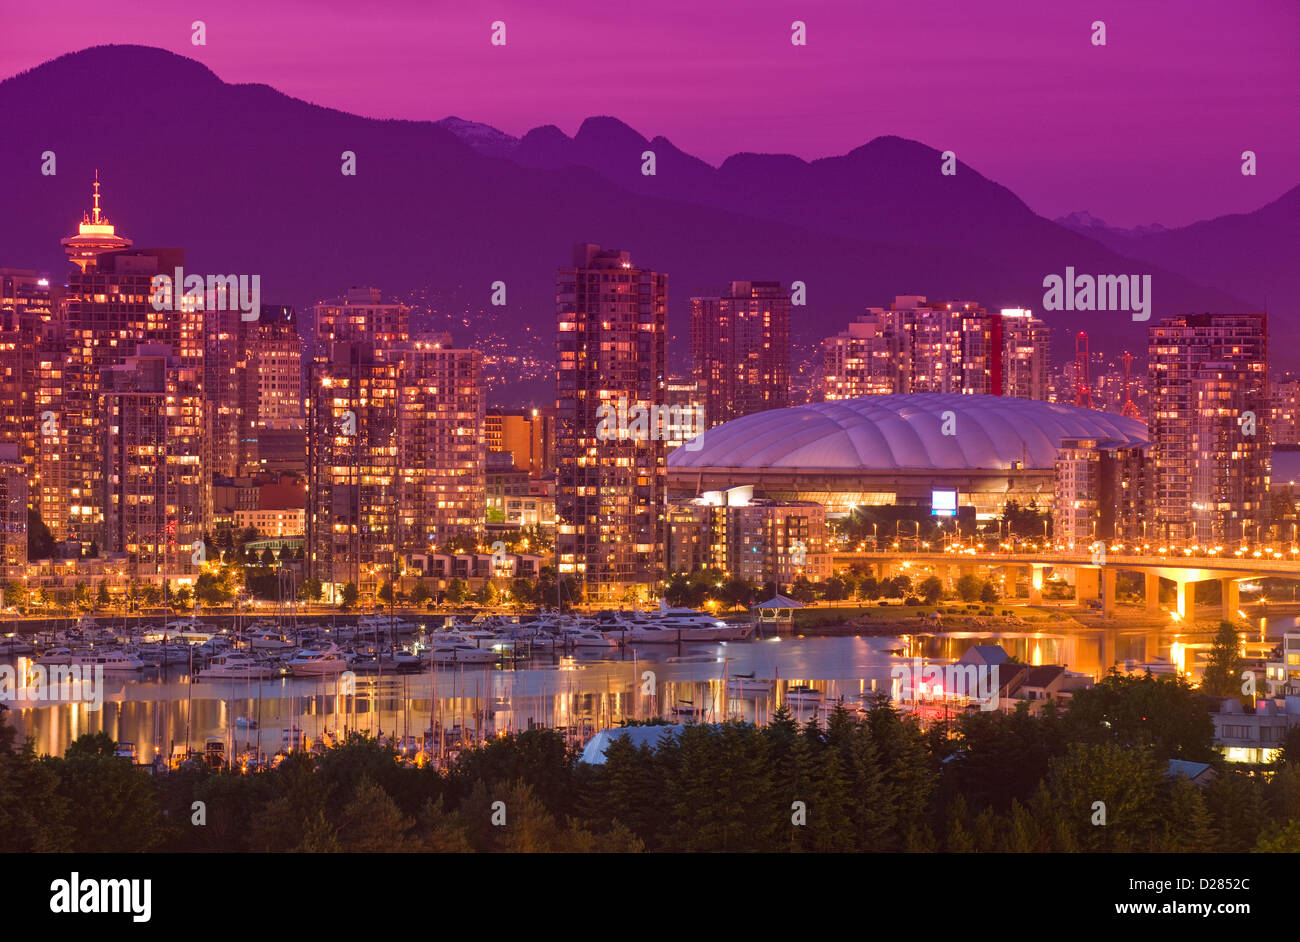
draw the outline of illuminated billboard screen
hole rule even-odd
[[[955,516],[957,511],[957,490],[932,490],[932,515],[939,516]]]

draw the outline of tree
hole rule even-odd
[[[818,592],[816,586],[805,576],[800,575],[796,578],[791,588],[791,597],[800,602],[806,604],[811,602],[816,599]]]
[[[992,603],[998,601],[999,597],[996,589],[990,580],[984,580],[980,592],[980,601],[987,603]]]
[[[917,590],[924,602],[928,605],[932,605],[939,601],[942,595],[943,590],[942,581],[935,576],[931,575],[922,581],[917,588]]]
[[[1176,676],[1158,678],[1149,673],[1141,676],[1124,675],[1114,669],[1092,688],[1076,691],[1062,723],[1067,740],[1084,743],[1109,742],[1124,746],[1151,746],[1158,762],[1172,758],[1209,762],[1218,757],[1213,745],[1214,729],[1211,717],[1202,704],[1199,694],[1183,678]]]
[[[391,580],[385,580],[381,585],[377,594],[380,601],[386,605],[391,604],[394,600],[394,588]]]
[[[1052,811],[1059,816],[1062,828],[1079,850],[1087,852],[1132,852],[1151,850],[1159,822],[1157,816],[1158,797],[1164,783],[1160,770],[1150,750],[1129,748],[1114,744],[1094,744],[1074,743],[1068,747],[1065,755],[1051,761],[1048,782]]]
[[[469,590],[467,582],[460,578],[453,578],[449,584],[446,593],[447,599],[453,604],[459,605],[464,603],[469,597]]]
[[[343,587],[341,592],[340,607],[343,610],[349,610],[356,606],[359,596],[358,588],[354,582],[348,581]]]
[[[956,591],[960,599],[967,602],[974,602],[979,598],[981,590],[981,580],[972,573],[967,573],[959,578],[956,584]]]
[[[746,581],[737,577],[733,577],[725,582],[718,595],[731,609],[740,606],[747,606],[753,602],[753,587]]]
[[[1229,621],[1221,621],[1212,643],[1202,681],[1201,688],[1206,694],[1219,698],[1238,697],[1242,695],[1242,672],[1245,664],[1240,654],[1240,641],[1236,631]]]
[[[323,600],[324,588],[322,581],[314,577],[309,577],[300,584],[299,591],[300,598],[316,602]]]
[[[98,607],[108,607],[111,603],[111,597],[105,581],[101,579],[98,585],[95,602]]]
[[[422,580],[418,580],[412,589],[409,600],[412,605],[418,607],[424,607],[433,597],[431,591],[426,583]]]
[[[27,538],[28,560],[35,560],[47,559],[53,556],[55,544],[51,531],[42,520],[38,511],[34,507],[29,507],[27,517]]]

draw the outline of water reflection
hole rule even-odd
[[[5,715],[21,736],[34,736],[39,753],[61,754],[78,736],[103,730],[116,740],[134,743],[142,763],[187,745],[200,750],[209,737],[220,737],[231,754],[250,748],[272,753],[287,739],[317,739],[344,729],[416,737],[435,726],[489,734],[536,724],[585,730],[656,716],[714,721],[728,717],[763,722],[786,700],[790,685],[807,684],[820,691],[827,706],[840,697],[856,705],[871,690],[890,690],[890,668],[899,658],[958,659],[973,644],[996,644],[1026,664],[1061,664],[1073,671],[1099,676],[1117,662],[1171,658],[1193,671],[1213,634],[1174,627],[1078,629],[1067,632],[954,632],[887,637],[788,638],[706,645],[650,646],[522,663],[503,669],[490,666],[445,667],[410,675],[358,675],[351,695],[338,677],[191,683],[184,667],[105,677],[104,705],[97,711],[82,703],[16,705]],[[738,674],[773,680],[770,690],[739,689],[725,680]],[[787,703],[795,717],[806,720],[818,703],[801,698]],[[1271,621],[1266,630],[1270,637],[1295,628],[1296,618]]]

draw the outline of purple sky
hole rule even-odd
[[[1019,194],[1034,210],[1050,217],[1084,209],[1114,225],[1173,224],[1258,208],[1300,182],[1300,3],[1295,0],[1122,0],[908,0],[904,2],[784,0],[622,2],[426,0],[176,3],[172,0],[117,3],[44,0],[3,16],[0,73],[6,76],[87,45],[132,42],[162,47],[203,61],[227,82],[262,82],[309,101],[368,116],[435,119],[454,114],[517,134],[549,122],[572,134],[586,115],[609,114],[715,164],[737,151],[792,153],[807,158],[839,154],[882,134],[898,134],[946,150]],[[1258,154],[1258,177],[1242,177],[1239,154],[1248,148]],[[790,23],[799,18],[808,24],[808,46],[791,46]],[[507,46],[488,44],[491,21],[507,22]],[[190,23],[206,21],[207,47],[190,45]],[[1090,23],[1106,22],[1107,47],[1090,45]]]

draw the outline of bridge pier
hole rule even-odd
[[[1230,622],[1237,620],[1240,606],[1239,591],[1239,584],[1236,579],[1224,578],[1220,580],[1222,600],[1222,619]]]
[[[1117,605],[1118,575],[1118,570],[1111,567],[1104,567],[1100,570],[1102,582],[1101,589],[1102,611],[1104,617],[1108,618],[1113,616]]]
[[[1181,580],[1175,580],[1177,593],[1176,600],[1176,611],[1180,619],[1185,619],[1188,611],[1189,601],[1194,608],[1195,587],[1194,583]],[[1188,591],[1189,585],[1191,588],[1191,595],[1190,600]]]
[[[1100,570],[1095,568],[1075,566],[1075,604],[1081,604],[1086,600],[1092,600],[1098,598],[1100,583]]]
[[[1159,573],[1145,572],[1145,609],[1148,614],[1157,615],[1160,611],[1160,578]]]
[[[1032,605],[1042,605],[1043,600],[1042,595],[1042,590],[1044,579],[1043,572],[1046,566],[1034,564],[1030,566],[1029,593],[1029,603]]]

